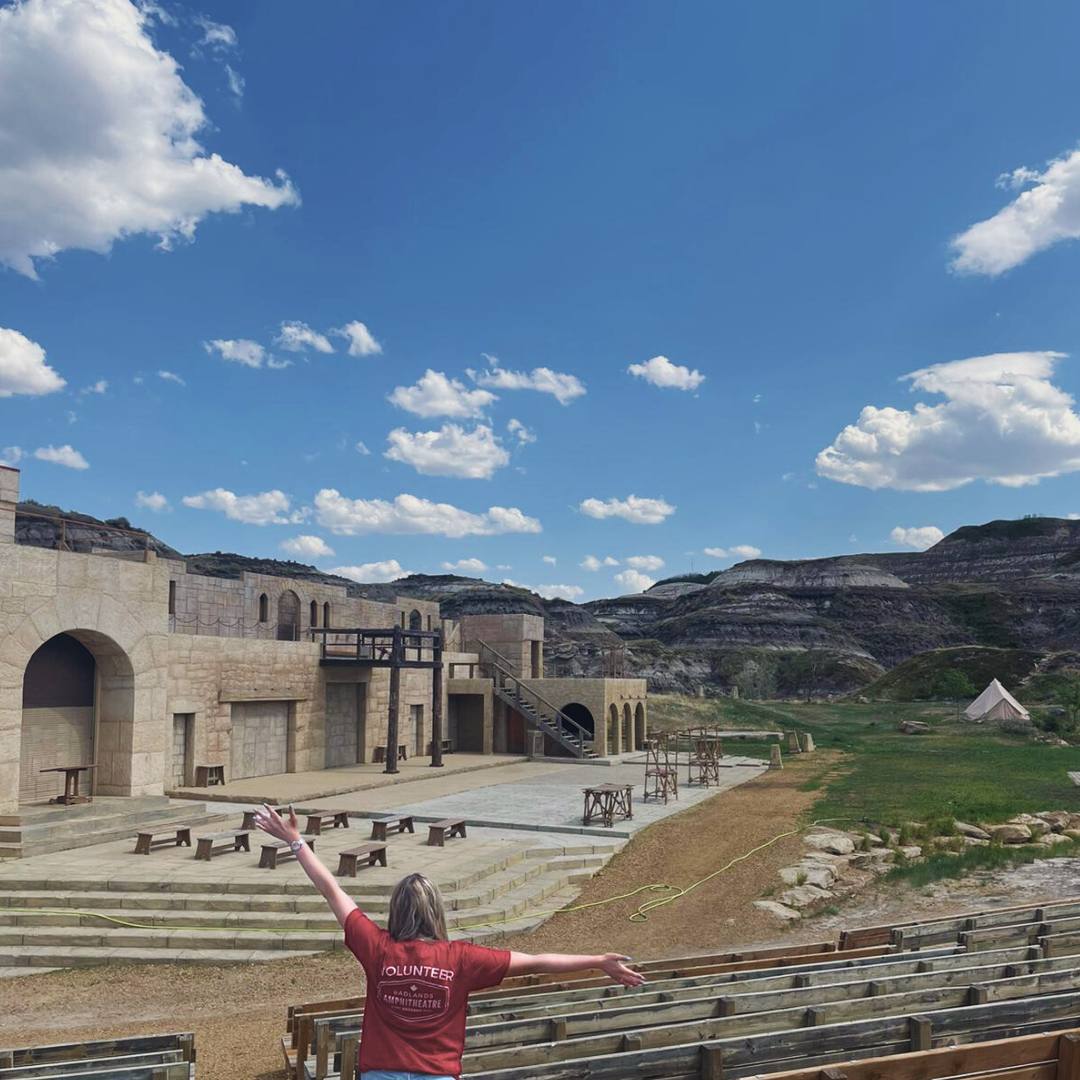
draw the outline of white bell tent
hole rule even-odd
[[[978,722],[987,721],[997,721],[1009,719],[1030,719],[1029,713],[995,677],[986,688],[965,710],[965,716],[970,720]]]

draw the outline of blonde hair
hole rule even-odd
[[[400,880],[395,887],[390,899],[388,925],[389,934],[394,940],[401,941],[419,939],[444,940],[448,938],[443,900],[438,889],[431,881],[421,874],[411,874]]]

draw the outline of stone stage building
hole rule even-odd
[[[647,703],[644,679],[544,679],[543,618],[523,615],[482,615],[443,620],[437,603],[400,597],[387,604],[349,595],[344,586],[249,573],[227,578],[188,573],[184,562],[141,551],[51,549],[14,542],[19,470],[0,466],[0,822],[16,822],[20,805],[45,801],[63,788],[60,774],[41,769],[94,762],[93,793],[114,796],[156,795],[194,783],[197,765],[222,763],[228,780],[372,762],[385,751],[393,697],[398,743],[411,757],[431,755],[433,721],[453,751],[609,755],[638,747],[645,734]],[[385,667],[397,641],[403,663]],[[379,630],[382,637],[360,638],[356,629]]]

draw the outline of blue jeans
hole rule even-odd
[[[366,1070],[360,1074],[360,1080],[454,1080],[454,1078],[443,1076],[435,1076],[413,1072],[384,1070]]]

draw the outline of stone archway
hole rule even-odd
[[[614,754],[620,752],[619,729],[619,710],[617,704],[610,704],[607,730],[607,754]]]
[[[40,769],[72,764],[97,764],[91,788],[100,794],[129,794],[134,754],[135,681],[133,665],[127,653],[115,640],[98,631],[75,629],[53,635],[36,649],[24,667],[19,748],[19,802],[43,801],[63,788],[60,774],[42,774]]]
[[[646,713],[644,703],[639,701],[636,706],[634,716],[634,749],[639,750],[644,747],[646,739]]]
[[[287,589],[282,592],[278,598],[277,607],[277,626],[276,639],[282,641],[295,641],[300,639],[300,599],[294,591]]]
[[[632,715],[630,703],[626,702],[623,708],[622,745],[623,752],[628,752],[634,748],[633,739]]]
[[[573,702],[563,706],[561,710],[566,716],[586,730],[588,740],[595,740],[595,722],[592,713],[587,706],[577,702]]]

